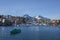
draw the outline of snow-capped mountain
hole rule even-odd
[[[33,21],[33,17],[32,17],[27,14],[26,14],[22,17],[25,18],[26,22],[32,22]]]
[[[25,18],[33,18],[27,14],[26,14],[22,16]]]
[[[40,16],[32,17],[26,14],[23,16],[25,18],[27,23],[31,23],[39,21],[38,20],[42,22],[50,21],[50,19]]]
[[[42,20],[46,21],[50,21],[50,19],[40,16],[37,16],[34,18],[44,21]]]

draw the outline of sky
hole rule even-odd
[[[60,19],[60,0],[0,0],[0,15],[7,15],[20,16],[24,16],[22,15],[27,14],[31,16],[37,16],[42,15],[40,16],[46,17],[52,19]]]

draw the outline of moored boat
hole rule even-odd
[[[21,33],[21,29],[15,29],[11,31],[10,30],[10,34],[14,34],[12,35],[16,34]]]

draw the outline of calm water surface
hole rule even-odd
[[[19,26],[21,27],[0,27],[0,40],[60,40],[60,27],[56,26],[55,27],[49,26],[35,26],[29,27],[25,27]],[[17,28],[21,29],[21,33],[14,35],[12,35],[11,36],[10,31],[14,29]]]

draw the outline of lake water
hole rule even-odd
[[[27,27],[23,26],[17,27],[2,27],[1,25],[0,30],[0,40],[60,40],[60,27],[56,26],[55,27],[49,26],[37,26]],[[21,29],[21,33],[15,35],[11,35],[10,32],[10,31],[14,29],[17,28]]]

